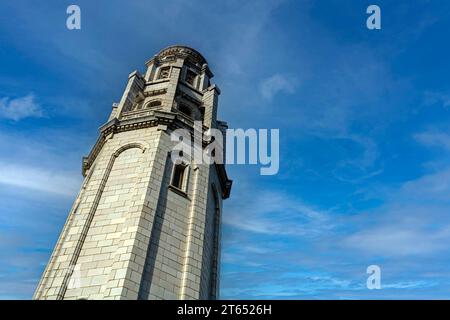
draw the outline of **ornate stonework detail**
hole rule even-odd
[[[166,48],[161,51],[157,55],[160,61],[168,61],[164,58],[174,59],[176,57],[188,58],[191,63],[200,67],[204,64],[208,64],[206,60],[199,52],[194,49],[188,47],[182,46],[172,46],[167,48]]]
[[[165,67],[161,68],[159,72],[158,79],[164,79],[169,78],[170,74],[170,67]]]

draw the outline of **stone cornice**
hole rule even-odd
[[[91,167],[107,140],[116,133],[150,127],[162,126],[174,130],[180,128],[185,128],[191,131],[192,136],[194,133],[191,123],[187,123],[184,119],[175,113],[159,111],[155,111],[151,114],[146,116],[122,120],[114,118],[99,128],[100,134],[96,142],[88,156],[82,158],[82,173],[85,177],[87,172]],[[225,199],[229,197],[232,183],[232,181],[228,178],[224,164],[215,164],[222,190],[222,197]],[[203,148],[209,143],[207,141],[203,141]],[[207,130],[207,126],[203,126],[202,130]]]
[[[175,45],[166,48],[162,50],[157,54],[157,58],[160,60],[167,56],[174,56],[184,58],[190,58],[193,62],[197,64],[201,67],[205,64],[207,64],[207,62],[205,58],[196,50],[192,48],[185,46],[179,45]]]

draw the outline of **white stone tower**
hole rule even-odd
[[[82,171],[85,179],[34,295],[34,299],[214,299],[218,297],[219,280],[220,234],[222,200],[229,196],[231,183],[222,164],[207,165],[193,162],[175,165],[169,156],[173,144],[169,133],[178,128],[185,128],[194,133],[194,121],[202,121],[204,131],[209,128],[226,129],[226,123],[216,120],[219,89],[209,81],[213,76],[204,57],[194,49],[183,46],[172,46],[165,49],[148,61],[145,76],[136,71],[130,74],[126,88],[120,103],[114,105],[108,122],[100,128],[100,136],[88,156],[83,158]]]

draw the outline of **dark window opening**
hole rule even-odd
[[[173,186],[181,190],[183,189],[184,175],[186,168],[186,166],[182,164],[177,164],[179,165],[175,165],[173,174],[172,183]]]
[[[190,108],[187,105],[181,104],[178,109],[179,109],[180,112],[190,117],[192,116],[192,112]]]
[[[189,70],[188,70],[186,74],[186,82],[193,86],[194,86],[195,79],[197,75],[193,71]]]
[[[156,101],[152,101],[147,104],[147,108],[149,108],[158,107],[162,105],[161,101],[157,100]]]

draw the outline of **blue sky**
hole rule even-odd
[[[185,44],[196,48],[207,57],[221,91],[219,116],[233,128],[280,128],[280,173],[274,176],[260,176],[257,166],[229,166],[229,175],[234,181],[232,195],[224,206],[221,298],[349,299],[368,298],[450,298],[450,86],[450,46],[447,40],[450,27],[450,4],[446,1],[260,1],[171,1],[31,1],[16,0],[0,2],[0,221],[0,298],[30,299],[66,218],[81,181],[81,157],[88,153],[98,134],[98,127],[106,121],[112,103],[119,100],[131,70],[144,70],[144,62],[162,48],[172,44]],[[369,31],[366,27],[366,7],[378,3],[382,12],[382,31]],[[74,3],[81,7],[82,30],[70,31],[65,28],[67,6]],[[372,264],[380,265],[382,290],[368,290],[366,268]]]

